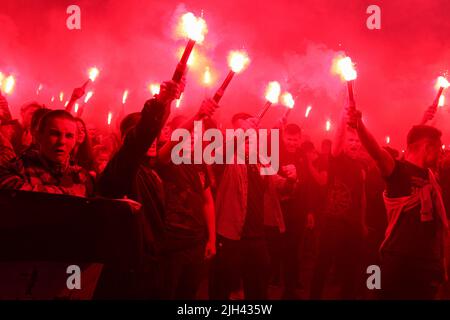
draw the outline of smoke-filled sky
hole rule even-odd
[[[108,110],[116,113],[120,110],[122,94],[125,89],[131,90],[126,111],[138,111],[149,96],[147,89],[149,83],[170,79],[177,63],[177,51],[187,42],[174,36],[175,21],[183,9],[204,15],[209,31],[203,45],[198,47],[201,57],[189,72],[187,87],[181,107],[173,113],[193,112],[205,96],[213,93],[227,73],[227,54],[229,50],[245,48],[249,52],[251,63],[248,69],[234,78],[222,101],[218,117],[228,124],[231,114],[240,111],[257,112],[264,104],[264,88],[269,81],[278,80],[284,89],[292,92],[297,98],[295,108],[290,117],[290,122],[300,123],[315,141],[325,137],[325,125],[327,118],[336,124],[345,101],[346,87],[330,70],[332,58],[342,51],[351,56],[357,67],[356,98],[368,126],[381,142],[387,134],[396,148],[403,148],[406,133],[410,126],[419,121],[425,108],[432,103],[436,93],[434,86],[437,77],[450,68],[450,0],[392,0],[388,1],[296,0],[258,1],[229,0],[225,1],[199,0],[186,1],[120,0],[76,0],[72,1],[24,0],[0,0],[0,70],[5,74],[13,74],[17,77],[16,91],[8,98],[16,116],[21,104],[33,99],[51,106],[50,98],[64,92],[67,99],[74,87],[82,85],[87,78],[87,69],[95,65],[101,70],[100,76],[92,88],[95,92],[85,111],[85,118],[89,122],[106,124]],[[366,26],[366,9],[371,3],[381,7],[381,30],[368,30]],[[69,31],[66,26],[67,8],[71,3],[81,7],[81,30]],[[450,107],[446,106],[437,113],[436,125],[444,131],[444,141],[450,145]],[[262,123],[270,127],[284,112],[284,106],[273,106]],[[201,77],[207,65],[213,70],[217,82],[208,90],[201,83]],[[304,120],[305,109],[308,104],[313,106],[310,119]],[[44,86],[40,96],[35,95],[40,83]],[[62,108],[62,103],[54,102],[53,108]]]

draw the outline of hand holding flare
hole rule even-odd
[[[228,58],[228,63],[230,70],[226,78],[219,89],[216,92],[213,99],[216,103],[219,103],[224,94],[226,89],[236,73],[242,72],[248,65],[250,61],[249,57],[245,51],[230,51]]]
[[[421,123],[421,124],[425,124],[433,119],[438,109],[438,107],[442,107],[444,105],[445,99],[443,95],[442,94],[444,90],[444,89],[448,88],[449,84],[449,83],[445,77],[442,76],[438,77],[438,78],[435,86],[438,91],[438,92],[431,106],[428,107],[424,113]]]

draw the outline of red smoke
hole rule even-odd
[[[37,100],[48,105],[52,95],[57,96],[61,90],[68,96],[75,85],[80,87],[86,79],[86,70],[93,65],[100,67],[101,74],[95,85],[95,93],[85,111],[87,121],[98,121],[103,124],[109,110],[119,110],[124,90],[129,89],[127,111],[137,111],[149,96],[147,88],[148,83],[170,79],[177,62],[177,49],[185,43],[173,37],[174,20],[184,8],[197,14],[203,12],[209,31],[200,52],[210,61],[209,66],[218,73],[216,87],[228,72],[227,57],[228,50],[244,48],[249,52],[251,63],[248,69],[234,79],[222,101],[218,116],[227,123],[234,112],[246,110],[254,114],[264,106],[264,89],[269,81],[278,80],[283,88],[297,97],[295,108],[291,113],[290,120],[304,125],[307,133],[316,141],[325,135],[324,128],[328,117],[336,123],[344,102],[346,87],[330,71],[332,58],[340,51],[344,51],[356,62],[358,77],[355,88],[357,104],[363,112],[368,125],[382,142],[388,134],[394,147],[402,148],[406,132],[412,124],[419,121],[425,108],[433,101],[435,94],[434,84],[437,77],[449,68],[450,50],[448,35],[450,28],[450,2],[445,0],[425,1],[363,1],[313,0],[245,1],[239,0],[215,1],[185,1],[183,6],[177,1],[155,1],[121,0],[87,1],[2,0],[0,11],[0,71],[17,75],[16,91],[9,99],[16,116],[21,104],[29,100]],[[200,81],[205,68],[191,68],[180,112],[192,111],[204,97],[205,90]],[[66,7],[74,3],[81,7],[82,31],[69,31],[66,27]],[[366,28],[366,8],[373,3],[381,7],[382,29],[371,31]],[[444,131],[444,142],[450,143],[448,124],[450,119],[448,106],[438,112],[436,125]],[[284,106],[274,106],[262,124],[269,126],[284,113]],[[308,104],[314,106],[306,123],[304,115]],[[36,97],[36,90],[41,82],[44,86],[40,96]]]

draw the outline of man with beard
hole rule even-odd
[[[381,298],[386,299],[434,299],[440,285],[445,280],[445,238],[448,227],[448,223],[439,185],[436,180],[433,170],[437,168],[439,158],[442,151],[441,132],[436,128],[425,125],[412,126],[407,137],[407,149],[403,160],[396,160],[385,150],[381,148],[365,126],[361,116],[361,112],[355,109],[348,109],[349,124],[357,130],[358,135],[366,149],[377,164],[386,182],[386,189],[384,195],[384,200],[387,212],[388,224],[384,240],[381,246],[382,261],[381,266],[382,277]]]

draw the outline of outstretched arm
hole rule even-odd
[[[67,106],[65,110],[70,113],[72,112],[73,107],[78,99],[82,98],[83,97],[85,93],[85,90],[84,85],[83,87],[77,88],[74,89],[71,97]]]
[[[348,117],[349,125],[356,128],[359,138],[362,144],[366,149],[369,154],[373,159],[376,163],[382,174],[382,175],[386,177],[391,175],[393,171],[395,166],[395,162],[391,155],[387,151],[380,147],[376,140],[368,130],[364,124],[361,117],[361,112],[355,109],[348,111]]]
[[[205,250],[205,258],[209,259],[213,257],[216,253],[216,238],[215,215],[215,209],[213,197],[209,186],[204,192],[204,197],[205,201],[203,207],[203,212],[207,226],[208,230],[208,239]]]
[[[147,101],[141,113],[141,118],[137,125],[128,132],[120,149],[108,163],[99,180],[99,191],[101,195],[112,198],[121,198],[129,192],[140,164],[144,156],[159,134],[169,115],[170,111],[170,104],[177,95],[179,89],[178,85],[172,82],[166,82],[161,87],[161,93],[153,99]]]
[[[426,123],[430,121],[432,121],[437,111],[437,106],[438,105],[434,104],[427,108],[427,109],[424,113],[424,114],[420,123],[422,125],[428,124]]]
[[[12,116],[9,107],[8,102],[4,96],[0,93],[0,122],[12,120]]]
[[[336,132],[334,138],[332,152],[332,156],[336,157],[342,152],[345,141],[347,122],[346,116],[349,109],[348,106],[345,111],[342,113],[341,118],[338,124]]]

